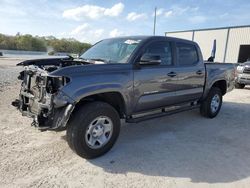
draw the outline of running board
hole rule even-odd
[[[166,109],[162,109],[162,112],[158,113],[151,114],[139,117],[132,118],[126,119],[126,122],[131,123],[139,123],[139,122],[155,118],[166,116],[174,114],[181,112],[187,111],[199,108],[201,106],[197,105],[192,106],[182,107],[174,110],[166,111],[164,110]]]

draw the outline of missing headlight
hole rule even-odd
[[[53,94],[57,92],[61,87],[66,85],[66,84],[70,82],[70,79],[66,77],[47,77],[46,91],[49,93]]]

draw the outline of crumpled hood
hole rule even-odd
[[[74,60],[70,57],[64,57],[62,58],[50,58],[36,59],[32,59],[23,61],[17,64],[17,66],[25,66],[34,65],[39,66],[52,65],[59,66],[62,62],[66,61],[70,61]]]

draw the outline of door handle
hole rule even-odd
[[[175,72],[171,72],[167,74],[169,77],[175,77],[177,74]]]
[[[203,74],[202,70],[199,70],[195,73],[199,75]]]

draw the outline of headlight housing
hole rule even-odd
[[[243,72],[244,68],[245,67],[240,65],[238,66],[237,67],[237,71],[239,72]]]
[[[60,88],[64,86],[70,82],[70,79],[67,77],[61,77],[63,76],[57,77],[52,77],[48,76],[47,78],[47,82],[46,86],[47,92],[52,94],[57,92],[57,90],[58,92]]]

